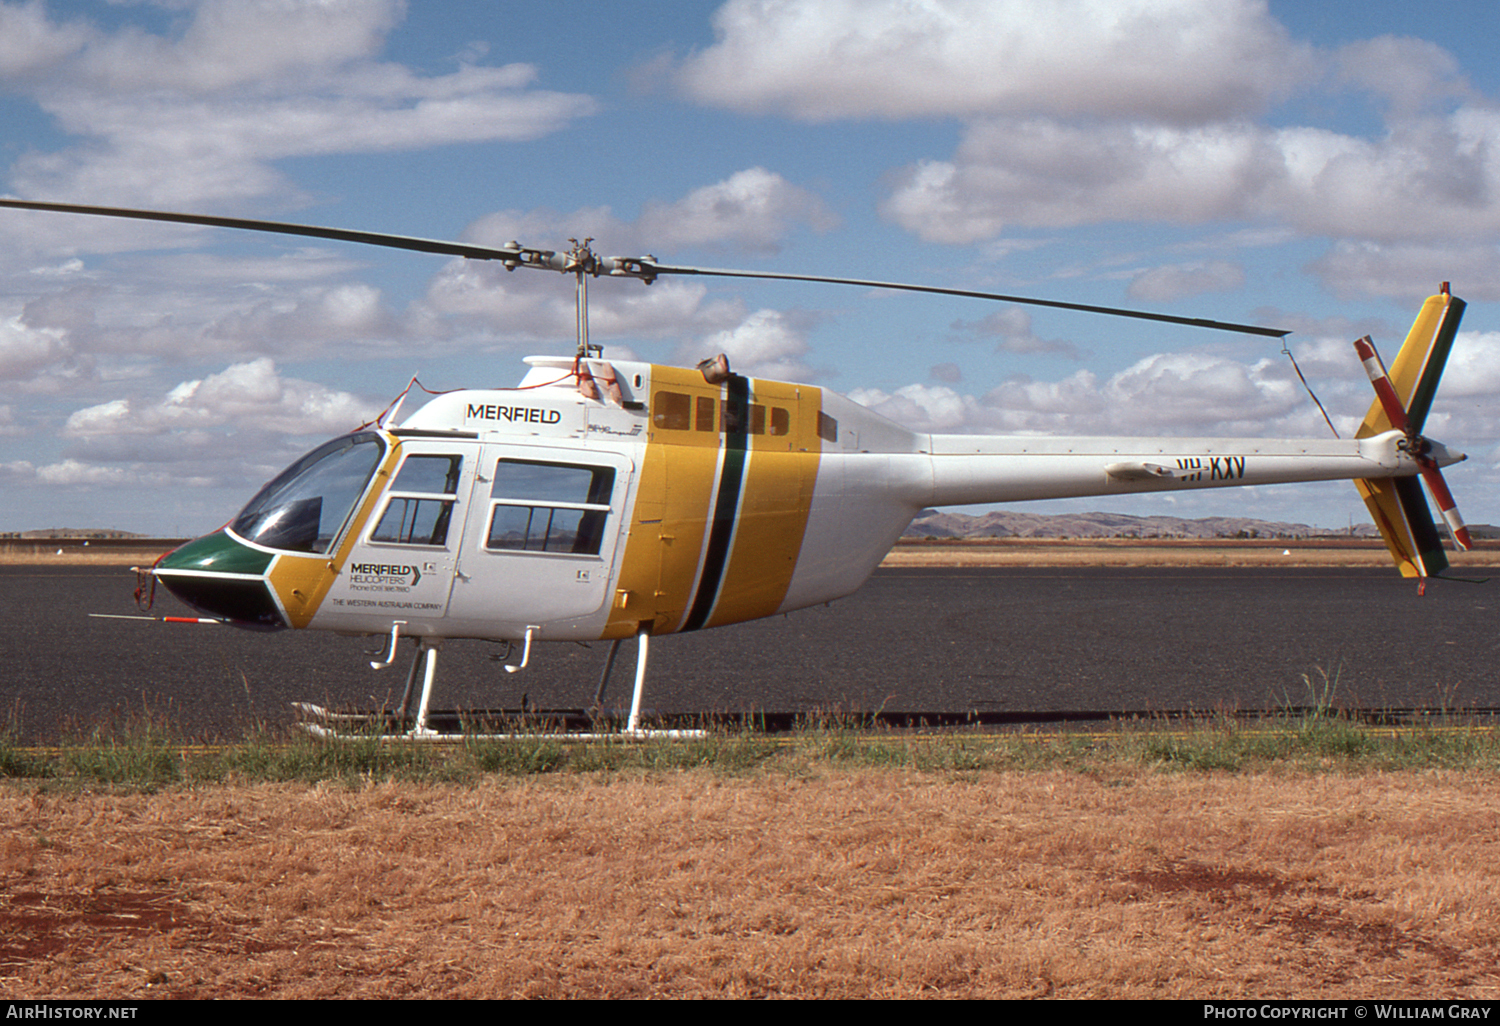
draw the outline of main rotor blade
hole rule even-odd
[[[647,274],[671,274],[774,279],[839,284],[993,300],[1012,303],[1119,316],[1279,338],[1283,338],[1292,331],[1266,327],[1148,312],[1135,310],[932,286],[858,279],[758,271],[668,266],[641,260],[640,265]]]
[[[103,216],[236,229],[325,239],[485,260],[500,260],[510,267],[523,265],[561,271],[574,270],[567,258],[550,251],[489,247],[458,242],[264,220],[0,198],[0,207]],[[613,275],[637,277],[649,282],[661,274],[692,275],[816,282],[955,296],[1094,313],[1280,338],[1291,333],[1287,330],[1110,307],[915,284],[786,273],[660,265],[650,258],[632,259],[612,258]],[[597,265],[587,271],[598,274]]]
[[[398,235],[269,221],[182,213],[7,199],[0,199],[0,207],[105,216],[247,230],[319,238],[477,259],[515,260],[520,251]]]

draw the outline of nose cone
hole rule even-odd
[[[155,576],[179,599],[201,613],[231,622],[238,626],[277,629],[287,625],[269,586],[266,575],[275,555],[247,545],[221,530],[183,545],[163,558],[154,569]]]

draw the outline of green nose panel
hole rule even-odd
[[[231,574],[263,575],[274,557],[272,553],[261,551],[242,544],[221,530],[186,543],[165,556],[158,565],[158,570],[192,570]]]

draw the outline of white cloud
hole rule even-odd
[[[1133,278],[1127,292],[1132,298],[1155,302],[1166,302],[1203,293],[1240,289],[1246,281],[1243,266],[1233,262],[1217,260],[1185,264],[1160,266],[1138,274]]]
[[[542,248],[564,248],[560,240],[594,238],[593,249],[602,255],[640,256],[646,253],[665,254],[675,248],[692,246],[733,247],[762,252],[777,252],[789,236],[804,227],[821,232],[834,227],[836,219],[819,196],[760,166],[740,170],[717,182],[695,189],[677,200],[647,202],[636,222],[623,221],[607,206],[581,208],[567,213],[545,210],[502,210],[486,215],[467,227],[464,240],[497,247],[511,241]]]
[[[145,91],[157,89],[201,93],[262,84],[268,77],[315,73],[328,66],[375,55],[385,35],[399,21],[403,7],[397,0],[330,0],[316,4],[287,0],[210,0],[197,6],[181,36],[173,39],[132,29],[93,39],[75,70],[78,74],[111,91]]]
[[[0,380],[29,379],[44,370],[69,361],[73,355],[62,330],[48,327],[37,328],[30,325],[19,315],[0,320]]]
[[[989,413],[971,396],[963,395],[944,385],[911,384],[889,393],[876,389],[855,389],[848,394],[850,399],[910,429],[923,432],[948,433],[972,429],[972,424],[986,422]]]
[[[520,341],[556,343],[573,338],[576,330],[576,305],[571,281],[526,269],[511,273],[494,264],[455,261],[434,276],[419,306],[408,315],[408,323],[424,325],[427,332],[478,336],[488,345]],[[627,335],[680,337],[684,331],[722,326],[740,313],[740,307],[707,301],[707,291],[701,284],[666,279],[648,287],[634,282],[621,282],[589,290],[590,336],[600,340]]]
[[[1285,363],[1262,360],[1249,365],[1201,353],[1175,353],[1150,356],[1112,377],[1103,391],[1118,422],[1139,428],[1148,424],[1191,425],[1195,429],[1207,427],[1237,433],[1239,423],[1256,425],[1285,416],[1307,400]]]
[[[996,237],[1009,225],[1065,227],[1123,219],[1192,223],[1247,215],[1247,207],[1279,173],[1280,160],[1261,133],[1247,125],[1183,129],[1144,124],[1072,125],[1041,119],[982,122],[969,127],[953,161],[924,161],[902,172],[881,213],[922,237],[933,241],[963,244]]]
[[[268,358],[231,365],[216,373],[184,381],[159,392],[144,382],[135,393],[74,411],[58,434],[68,445],[61,459],[28,470],[23,466],[10,466],[7,476],[20,480],[29,477],[40,485],[76,487],[149,487],[181,503],[183,490],[214,489],[210,498],[190,500],[197,517],[219,520],[247,497],[254,487],[308,448],[307,436],[323,438],[344,433],[371,419],[380,405],[315,383],[283,376]]]
[[[64,429],[66,434],[87,436],[101,434],[140,433],[142,426],[131,421],[129,400],[117,399],[76,411],[69,416]]]
[[[1266,360],[1248,364],[1213,355],[1189,352],[1152,355],[1103,380],[1090,370],[1080,370],[1053,382],[1020,376],[1007,380],[981,396],[963,394],[945,385],[912,384],[891,392],[867,389],[850,392],[850,398],[914,430],[947,433],[973,432],[1143,436],[1182,435],[1234,436],[1281,435],[1318,435],[1321,421],[1286,363]]]
[[[389,338],[401,331],[395,317],[382,302],[379,290],[362,283],[346,283],[328,287],[308,288],[289,294],[282,293],[223,314],[203,329],[200,337],[209,340],[215,350],[234,352],[275,352],[306,357],[310,347],[321,348],[357,340]]]
[[[1456,244],[1439,242],[1385,243],[1340,239],[1308,267],[1332,293],[1345,298],[1358,295],[1383,295],[1417,303],[1434,292],[1441,281],[1451,281],[1454,293],[1471,300],[1500,300],[1500,249],[1492,243]]]
[[[467,65],[445,75],[426,76],[378,59],[386,36],[405,13],[397,0],[202,0],[188,5],[184,27],[175,34],[156,35],[131,26],[107,34],[102,28],[52,26],[39,6],[0,7],[3,17],[45,54],[21,63],[0,33],[0,78],[27,90],[64,131],[83,140],[68,150],[28,153],[16,162],[11,185],[21,194],[150,207],[245,207],[253,199],[293,200],[295,191],[274,160],[319,154],[388,152],[462,142],[535,139],[598,110],[588,96],[534,89],[536,68],[521,63],[493,68]]]
[[[1044,119],[990,120],[971,125],[952,160],[926,160],[904,169],[882,207],[882,214],[926,240],[963,245],[996,237],[1009,226],[1064,227],[1125,221],[1194,225],[1223,219],[1288,223],[1303,234],[1413,242],[1440,233],[1462,241],[1489,236],[1500,227],[1500,116],[1468,110],[1406,124],[1376,142],[1315,128],[1269,128],[1238,122],[1184,129],[1147,123],[1071,124]]]
[[[126,436],[150,436],[228,428],[235,434],[281,433],[295,435],[333,435],[347,432],[375,415],[373,405],[350,394],[302,380],[282,377],[269,357],[229,366],[219,373],[180,383],[159,401],[142,403],[120,398],[77,411],[68,418],[62,434],[67,437],[92,442],[106,441]]]
[[[696,190],[674,204],[653,203],[646,206],[637,225],[640,234],[663,252],[679,246],[732,244],[752,251],[777,252],[784,238],[803,223],[818,231],[830,230],[837,220],[816,194],[792,185],[779,175],[756,166],[731,175],[728,179]]]
[[[1451,54],[1436,44],[1427,40],[1395,37],[1387,35],[1346,45],[1337,52],[1336,59],[1343,81],[1383,97],[1397,118],[1407,117],[1438,101],[1459,97],[1469,97],[1472,92],[1460,76],[1458,63]]]
[[[1310,48],[1293,41],[1257,0],[1055,0],[1043,4],[1020,0],[731,0],[715,15],[716,44],[682,62],[679,83],[697,101],[753,113],[782,112],[813,123],[841,118],[973,117],[1036,111],[1055,116],[1120,116],[1148,110],[1155,119],[1186,124],[1256,113],[1313,73]]]
[[[102,272],[80,271],[23,282],[26,289],[41,288],[15,315],[0,318],[0,380],[12,379],[28,390],[50,389],[49,382],[92,380],[105,362],[124,360],[134,364],[138,375],[146,363],[269,355],[303,360],[331,350],[346,356],[350,342],[362,343],[368,351],[387,351],[408,329],[371,284],[339,279],[356,265],[319,251],[300,250],[282,258],[230,260],[205,256],[155,258],[114,264]]]
[[[1460,332],[1455,341],[1438,395],[1440,400],[1466,400],[1478,397],[1493,398],[1500,395],[1500,332]]]
[[[722,352],[728,356],[733,371],[746,376],[790,381],[807,380],[816,374],[804,361],[808,348],[804,333],[788,315],[778,311],[762,309],[749,315],[737,326],[711,334],[692,347],[685,346],[679,355],[684,363],[694,363]]]
[[[53,486],[126,486],[142,483],[139,475],[127,468],[89,464],[70,458],[59,463],[46,465],[36,468],[35,475],[40,483]]]
[[[36,473],[36,467],[29,461],[21,460],[0,463],[0,482],[6,482],[15,484],[29,482],[35,479]]]
[[[953,330],[976,337],[997,339],[995,351],[1016,354],[1052,353],[1079,360],[1084,354],[1075,344],[1062,340],[1043,340],[1032,331],[1032,318],[1030,312],[1018,306],[1010,306],[994,312],[977,321],[955,321],[951,326]]]
[[[48,19],[46,9],[40,0],[29,0],[29,2],[0,4],[0,80],[23,81],[48,70],[75,53],[91,38],[92,33],[79,22],[56,26]]]

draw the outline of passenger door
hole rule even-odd
[[[474,622],[476,636],[519,637],[526,626],[553,624],[566,634],[560,622],[589,617],[607,604],[624,505],[634,464],[622,453],[509,445],[486,445],[474,483],[463,547],[448,612],[450,619]]]

